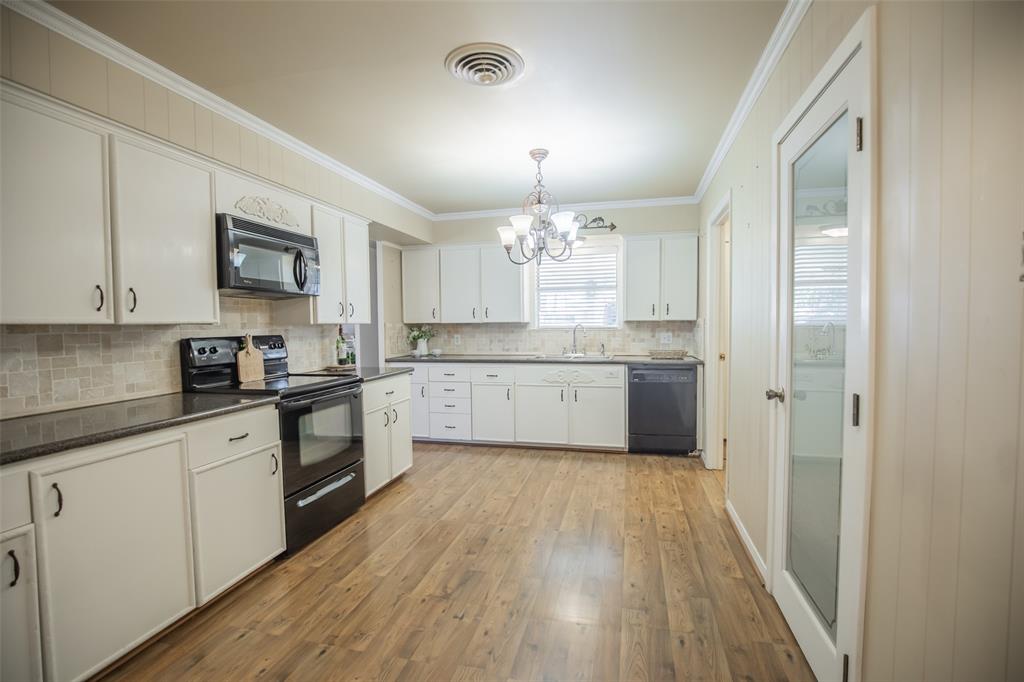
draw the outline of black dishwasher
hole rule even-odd
[[[698,367],[694,364],[668,365],[670,364],[628,364],[628,451],[641,453],[688,454],[697,451],[698,385]]]

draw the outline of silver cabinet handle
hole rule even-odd
[[[453,373],[444,373],[443,376],[449,377],[453,377],[456,375]]]
[[[452,430],[456,429],[456,427],[451,425],[445,425],[444,428],[447,429],[452,429]]]
[[[451,388],[443,388],[442,390],[445,392],[455,392],[455,389]]]
[[[445,403],[442,405],[446,408],[454,408],[457,406],[454,404],[449,404]]]
[[[485,376],[488,378],[498,378],[499,375],[497,374],[486,374]]]
[[[783,388],[777,390],[771,389],[766,390],[765,395],[767,400],[776,400],[780,403],[783,403],[785,400],[785,392]]]

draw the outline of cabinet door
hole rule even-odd
[[[391,472],[389,431],[392,419],[390,405],[388,405],[363,415],[365,493],[369,495],[383,486],[390,480]]]
[[[660,247],[659,238],[634,238],[626,241],[625,260],[625,278],[626,320],[655,320],[660,319],[659,303],[661,287],[660,276]]]
[[[3,180],[0,184],[0,314],[3,323],[67,324],[72,323],[110,323],[114,321],[108,209],[106,136],[99,131],[76,123],[71,118],[52,116],[4,100],[0,109],[0,137],[3,141],[0,168]]]
[[[515,441],[515,390],[511,385],[489,384],[472,384],[472,431],[474,440],[509,442]]]
[[[438,249],[411,249],[402,251],[403,321],[408,324],[435,323],[441,321],[440,298],[440,265]]]
[[[39,565],[47,680],[79,679],[93,673],[195,607],[194,580],[186,471],[186,436],[147,439],[119,449],[99,449],[94,460],[31,473]]]
[[[283,551],[285,547],[285,532],[280,447],[275,446],[227,458],[190,472],[193,538],[196,568],[196,591],[199,605],[204,603]]]
[[[430,434],[430,423],[429,419],[430,407],[430,396],[427,384],[412,384],[411,405],[411,433],[414,438],[429,438]]]
[[[344,222],[344,240],[345,290],[347,301],[347,322],[354,324],[371,323],[369,244],[368,223],[345,217]]]
[[[523,277],[525,268],[514,264],[509,259],[504,248],[499,245],[480,248],[481,299],[483,322],[525,322]]]
[[[313,235],[317,238],[320,267],[320,294],[315,300],[316,324],[337,324],[345,320],[347,307],[344,291],[345,270],[343,260],[344,253],[342,220],[340,216],[317,207],[313,208]]]
[[[390,433],[390,462],[391,468],[390,475],[392,479],[408,470],[413,465],[413,456],[411,410],[410,400],[404,400],[390,405],[391,414]]]
[[[661,303],[661,318],[665,320],[697,320],[698,261],[698,236],[693,234],[661,238],[661,266],[662,280]]]
[[[626,427],[625,422],[625,388],[619,387],[570,386],[569,391],[571,395],[570,414],[570,442],[574,445],[598,447],[620,448],[625,446]]]
[[[216,257],[212,170],[174,153],[118,139],[114,144],[113,229],[117,320],[122,323],[170,324],[175,323],[212,323],[217,321],[219,301],[215,266]]]
[[[27,525],[5,534],[0,541],[0,633],[0,679],[15,681],[34,681],[42,679],[42,666],[34,534],[32,526]]]
[[[482,318],[480,299],[480,249],[475,247],[453,247],[441,249],[440,263],[441,299],[441,321],[447,323],[465,323],[480,322]]]
[[[515,440],[521,442],[561,444],[568,443],[569,429],[568,420],[569,406],[567,400],[568,387],[564,385],[536,386],[530,385],[516,385],[515,390]]]

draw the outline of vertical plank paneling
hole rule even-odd
[[[173,92],[168,92],[169,114],[169,140],[188,149],[196,150],[196,140],[195,104],[190,100]]]
[[[942,7],[935,3],[913,3],[911,9],[909,115],[910,168],[909,183],[909,244],[907,345],[913,351],[907,353],[907,394],[902,466],[903,485],[896,612],[894,676],[898,679],[921,679],[924,663],[924,631],[927,618],[927,588],[935,430],[939,271],[937,267],[940,238],[939,208],[941,140]]]
[[[11,75],[12,79],[27,86],[46,93],[50,92],[50,75],[49,30],[17,13],[9,11],[11,39]]]
[[[864,680],[891,680],[894,660],[892,646],[895,630],[902,491],[902,451],[905,441],[908,288],[909,205],[908,201],[909,163],[910,9],[907,3],[892,3],[879,6],[879,58],[886,66],[879,72],[880,132],[880,212],[877,233],[879,254],[884,254],[878,265],[876,363],[876,427],[869,538],[868,581],[871,586],[867,596],[866,615],[870,624],[864,635]]]
[[[169,132],[169,113],[168,92],[166,88],[146,78],[144,82],[145,126],[146,132],[167,140]]]
[[[120,65],[108,60],[107,64],[108,102],[108,115],[115,120],[140,130],[145,130],[145,105],[144,78],[139,74]]]
[[[970,138],[965,132],[971,130],[971,103],[973,51],[973,3],[943,3],[941,134],[941,186],[938,199],[941,229],[938,259],[940,306],[938,353],[933,371],[942,378],[942,390],[935,393],[936,405],[932,509],[925,632],[924,679],[937,681],[952,680],[952,673],[961,500],[961,487],[964,451],[964,426],[966,379],[969,351],[967,340],[971,220],[969,194],[971,188],[965,169],[969,168],[971,159]],[[943,358],[965,358],[964,362],[945,362]]]
[[[105,116],[108,110],[108,91],[106,59],[97,53],[53,32],[50,36],[50,50],[51,94],[86,109]]]
[[[240,163],[240,127],[237,123],[213,112],[212,117],[213,157],[225,163],[238,167]]]
[[[972,224],[970,262],[969,370],[967,374],[967,411],[954,670],[954,679],[1001,679],[1006,671],[1014,505],[1018,452],[1021,303],[1019,283],[1021,226],[1006,219],[1019,210],[1020,137],[1021,133],[1020,64],[1017,58],[1021,3],[978,3],[974,13],[974,86],[973,95]]]
[[[11,19],[12,12],[5,6],[0,6],[0,76],[7,78],[12,78],[11,65]]]
[[[195,141],[196,151],[207,156],[213,157],[213,148],[212,111],[201,105],[196,104],[194,113],[196,125]]]
[[[252,173],[258,174],[259,170],[259,154],[258,135],[254,132],[244,127],[240,127],[240,167]]]

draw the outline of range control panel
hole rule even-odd
[[[242,343],[242,339],[238,337],[218,337],[214,338],[194,338],[183,341],[188,349],[188,360],[192,367],[209,367],[234,364],[236,355]],[[288,355],[283,336],[279,335],[253,336],[253,345],[264,353],[264,361],[286,359]]]

